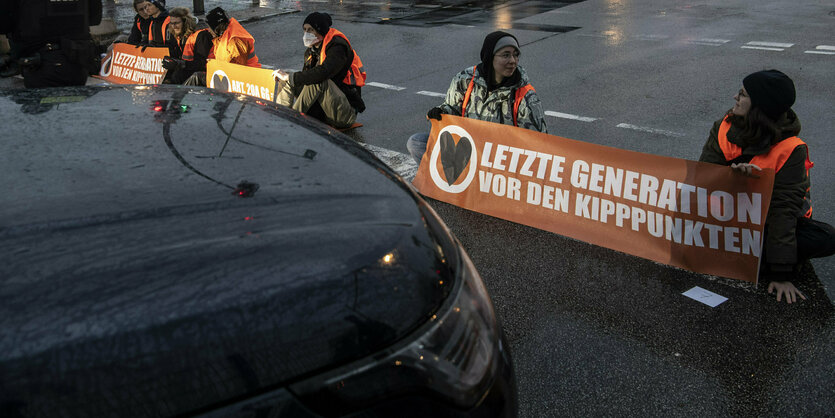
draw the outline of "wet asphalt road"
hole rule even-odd
[[[450,4],[441,8],[411,7],[411,15],[399,15],[399,7],[357,2],[302,3],[304,11],[250,24],[262,62],[285,68],[301,67],[301,24],[308,10],[329,11],[360,53],[373,85],[362,90],[369,109],[358,118],[365,126],[348,133],[356,140],[405,154],[405,141],[411,133],[428,130],[424,112],[443,100],[428,93],[445,93],[452,75],[476,62],[484,35],[497,28],[511,30],[522,42],[522,62],[548,111],[580,118],[547,117],[550,134],[649,153],[696,160],[712,123],[729,108],[745,74],[765,68],[777,68],[793,76],[799,90],[796,109],[816,164],[812,186],[817,216],[832,223],[835,193],[829,180],[833,163],[833,145],[828,139],[835,128],[831,115],[835,96],[832,80],[835,56],[803,52],[834,43],[835,16],[820,3],[802,2],[789,10],[780,2],[643,2],[590,0],[579,2],[477,2]],[[778,304],[762,290],[740,283],[687,272],[433,201],[434,206],[471,254],[486,282],[504,324],[516,360],[522,417],[589,415],[617,416],[670,415],[678,416],[831,415],[835,399],[835,322],[830,298],[823,287],[835,288],[833,259],[807,266],[802,289],[810,300],[794,305]],[[680,295],[696,285],[730,298],[714,309]],[[794,43],[782,51],[742,48],[751,42]]]
[[[744,0],[691,2],[667,1],[588,0],[577,2],[527,1],[453,3],[345,1],[262,2],[290,13],[244,24],[255,37],[260,62],[279,68],[301,68],[301,24],[308,11],[326,11],[334,15],[334,26],[346,33],[362,58],[372,83],[362,91],[369,109],[357,119],[365,126],[348,133],[353,139],[381,148],[390,156],[406,152],[405,141],[411,133],[428,130],[424,112],[441,101],[453,74],[476,63],[483,37],[492,30],[507,29],[522,42],[522,62],[550,115],[546,120],[551,134],[632,150],[695,160],[711,126],[730,106],[744,76],[759,69],[778,68],[793,77],[798,89],[797,111],[814,163],[812,187],[816,218],[835,223],[835,189],[831,181],[835,144],[830,139],[835,128],[834,55],[825,54],[835,45],[835,5],[813,0],[792,2]],[[582,415],[625,416],[832,416],[835,397],[835,321],[831,301],[835,288],[835,259],[817,260],[805,266],[800,287],[809,300],[794,305],[778,304],[759,287],[687,272],[437,202],[431,202],[473,258],[487,284],[510,341],[516,364],[522,418]],[[696,285],[729,298],[714,309],[680,295]],[[249,2],[225,2],[229,8],[245,9]]]

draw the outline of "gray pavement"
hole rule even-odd
[[[834,129],[835,86],[832,82],[835,44],[835,6],[812,0],[788,3],[774,0],[627,1],[379,2],[322,0],[293,3],[292,13],[261,19],[248,18],[245,27],[254,35],[260,61],[276,68],[300,69],[303,51],[301,25],[308,11],[327,11],[334,16],[334,26],[346,33],[362,58],[372,83],[362,91],[369,109],[357,118],[364,126],[347,133],[407,175],[413,167],[404,157],[406,137],[429,128],[424,112],[439,103],[454,73],[477,62],[483,36],[496,28],[512,31],[522,42],[522,61],[544,104],[550,134],[652,154],[696,160],[712,123],[729,108],[745,74],[773,67],[788,73],[798,86],[796,109],[804,126],[800,136],[810,145],[813,168],[812,192],[816,218],[835,223],[835,189],[831,181],[835,143],[829,140]],[[799,284],[809,300],[793,305],[779,304],[759,286],[692,273],[433,201],[431,202],[469,252],[487,284],[508,336],[517,369],[522,417],[587,416],[834,416],[835,396],[835,318],[831,301],[835,287],[835,259],[817,260],[804,266],[805,281]],[[696,285],[729,298],[714,309],[680,295]],[[267,1],[265,10],[241,8],[257,17],[288,3]],[[0,87],[14,87],[6,78]]]

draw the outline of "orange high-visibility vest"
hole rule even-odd
[[[192,33],[186,40],[185,45],[182,50],[182,54],[181,59],[191,61],[194,59],[194,46],[196,42],[197,37],[199,33],[204,31],[208,31],[208,29],[202,29]]]
[[[808,145],[798,137],[794,136],[785,139],[772,146],[766,153],[754,156],[749,163],[756,165],[761,168],[769,168],[778,173],[787,160],[797,147],[802,146],[806,147],[807,153],[805,164],[807,178],[810,170],[815,164],[809,160]],[[727,115],[719,127],[717,138],[720,147],[726,160],[731,161],[739,157],[742,153],[742,148],[728,140],[727,134],[731,126]],[[810,201],[810,190],[807,188],[804,199],[803,216],[809,218],[812,216],[812,207]]]
[[[326,49],[329,42],[336,36],[343,38],[347,42],[353,53],[354,57],[343,81],[344,84],[360,87],[364,86],[367,76],[360,58],[356,52],[351,46],[350,42],[346,36],[338,30],[331,28],[323,39],[319,61],[320,66],[324,61],[326,56]]]
[[[523,98],[524,98],[528,91],[536,91],[531,84],[526,84],[526,85],[516,90],[514,96],[514,104],[512,113],[513,123],[514,126],[518,127],[517,117],[518,113],[518,109]],[[474,85],[474,79],[477,66],[473,66],[473,73],[463,100],[461,113],[462,117],[466,117],[466,110]]]
[[[208,58],[216,58],[216,50],[225,51],[228,43],[235,37],[245,42],[247,46],[248,54],[243,65],[258,68],[262,67],[255,52],[254,43],[254,39],[240,24],[235,18],[230,18],[227,28],[223,35],[213,40],[214,46]],[[218,59],[228,59],[230,57],[222,56]]]
[[[170,22],[170,15],[163,20],[161,27],[161,39],[157,41],[164,45],[167,41],[167,28]],[[154,41],[155,20],[151,20],[149,25],[148,36],[148,42]]]

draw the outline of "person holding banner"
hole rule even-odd
[[[133,0],[133,7],[136,12],[130,34],[127,39],[126,43],[136,45],[146,44],[147,46],[149,29],[151,22],[151,16],[144,10],[149,0]]]
[[[261,68],[258,57],[255,52],[254,39],[236,19],[229,17],[225,10],[220,7],[216,7],[208,12],[206,16],[206,21],[209,26],[209,31],[213,38],[211,50],[209,51],[208,58],[240,65]],[[196,86],[207,86],[206,79],[205,64],[200,71],[196,71],[182,84]],[[194,58],[195,66],[199,64],[199,54],[203,54],[200,40],[203,35],[199,35],[199,30],[195,40]],[[184,56],[188,57],[187,51],[184,47]]]
[[[429,110],[427,114],[428,118],[440,120],[442,113],[520,127],[541,132],[547,133],[543,110],[540,101],[523,68],[519,66],[520,52],[518,41],[512,34],[496,30],[485,37],[480,55],[482,61],[478,65],[464,69],[455,76],[449,86],[444,103]],[[407,149],[418,164],[426,150],[429,133],[416,133],[407,140]]]
[[[808,145],[797,136],[801,128],[799,118],[791,108],[795,101],[796,93],[793,81],[779,70],[757,71],[742,80],[742,87],[734,97],[736,103],[721,119],[715,122],[700,156],[700,161],[730,166],[738,174],[757,177],[757,172],[766,167],[775,171],[773,191],[765,226],[764,244],[761,262],[761,276],[769,282],[768,293],[775,292],[778,303],[784,297],[789,304],[806,297],[793,285],[800,262],[812,258],[829,256],[835,253],[835,229],[830,225],[812,219],[809,171],[814,165],[809,159]]]
[[[166,81],[175,84],[181,84],[196,72],[206,72],[206,63],[212,47],[212,37],[208,29],[196,30],[196,19],[186,7],[172,8],[169,15],[170,21],[168,28],[169,34],[169,50],[171,55],[163,59],[162,66],[168,70]]]
[[[289,73],[278,68],[272,75],[283,84],[277,98],[277,102],[313,117],[339,129],[351,127],[356,120],[357,113],[365,111],[365,105],[361,97],[361,87],[365,84],[366,76],[361,60],[345,35],[332,27],[332,19],[328,13],[313,12],[306,17],[303,24],[303,42],[306,47],[302,72]]]
[[[169,14],[165,7],[165,0],[152,0],[146,2],[145,10],[147,14],[151,16],[151,21],[149,27],[147,46],[156,47],[161,47],[166,46],[168,39],[168,33],[167,28],[170,22]]]

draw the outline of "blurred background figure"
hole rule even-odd
[[[78,85],[84,85],[89,74],[98,70],[96,47],[90,35],[90,26],[100,24],[102,15],[102,5],[100,0],[53,1],[48,0],[5,0],[0,6],[0,32],[8,35],[16,50],[24,80],[24,84],[26,88]]]

